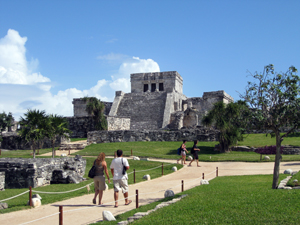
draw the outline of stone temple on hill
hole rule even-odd
[[[113,102],[104,102],[105,106],[105,113],[108,123],[108,130],[152,130],[167,129],[174,130],[184,128],[193,128],[201,124],[201,119],[212,107],[215,102],[222,101],[225,103],[233,102],[233,98],[224,91],[220,91],[204,92],[202,97],[187,98],[183,93],[183,80],[179,73],[175,71],[167,72],[141,73],[131,74],[131,93],[125,93],[121,91],[116,91],[115,97]],[[74,111],[74,118],[87,117],[89,116],[85,109],[86,105],[81,98],[73,99]]]

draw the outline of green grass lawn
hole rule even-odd
[[[129,160],[130,168],[127,172],[129,175],[135,168],[136,172],[136,182],[145,182],[142,178],[145,174],[149,174],[153,180],[154,179],[160,177],[162,173],[161,167],[156,169],[145,172],[139,172],[137,171],[149,169],[162,165],[160,162],[140,161]],[[33,189],[39,191],[52,192],[62,192],[79,188],[87,185],[93,182],[93,179],[88,178],[87,175],[90,168],[91,168],[95,158],[86,157],[87,163],[85,174],[84,176],[87,180],[78,184],[52,184],[47,186],[35,188]],[[83,189],[73,192],[62,194],[39,194],[42,198],[42,204],[47,204],[83,195],[88,194],[87,188],[83,188]],[[0,214],[20,210],[30,207],[25,205],[27,204],[29,193],[26,194],[11,200],[7,201],[9,208],[4,210],[0,210]],[[8,198],[19,194],[24,192],[29,189],[8,189],[0,192],[0,200]],[[168,165],[164,164],[164,175],[174,172],[170,169],[175,165]],[[128,183],[130,184],[134,183],[133,173],[128,176]],[[93,183],[90,187],[91,190],[90,193],[94,193],[94,187]],[[106,159],[108,167],[113,159]],[[178,169],[182,168],[182,165],[176,165]],[[113,184],[108,184],[109,188],[113,188]],[[111,176],[110,170],[109,175]],[[86,203],[92,203],[91,202]]]
[[[299,203],[300,199],[299,190],[271,189],[272,179],[272,175],[253,175],[249,176],[241,176],[219,177],[211,180],[209,185],[202,185],[181,193],[189,195],[180,201],[160,209],[141,219],[134,222],[133,224],[271,224],[299,224]],[[125,220],[137,211],[144,212],[155,207],[158,202],[127,212],[121,215],[116,216],[117,222],[102,222],[96,224],[116,224],[120,221]],[[280,180],[284,179],[287,175],[280,175]]]
[[[1,153],[0,158],[32,158],[32,155],[33,151],[31,150],[10,150],[6,151],[2,150]],[[37,155],[38,151],[37,149],[36,151],[36,157],[40,157],[41,154],[46,154],[44,153],[52,152],[52,148],[47,148],[45,149],[40,149],[39,151],[39,155]],[[57,149],[58,149],[58,147],[54,148]]]
[[[104,152],[108,155],[113,156],[115,151],[118,149],[122,149],[125,156],[131,156],[131,150],[134,156],[159,158],[170,159],[178,159],[179,157],[176,153],[182,142],[160,142],[125,142],[109,143],[91,144],[84,149],[74,154],[77,154],[85,156],[97,156],[100,152]],[[253,152],[241,152],[233,151],[229,153],[220,153],[214,150],[214,146],[219,142],[199,142],[198,146],[201,150],[199,154],[199,160],[208,162],[229,161],[256,162],[260,162],[260,154]],[[275,138],[272,138],[263,134],[248,134],[243,142],[239,142],[238,145],[242,146],[257,147],[268,145],[275,145]],[[300,146],[300,139],[298,133],[297,134],[293,134],[289,137],[285,138],[282,143],[286,145]],[[282,161],[296,161],[300,160],[300,155],[282,155]],[[193,142],[187,142],[187,149],[190,151],[193,145]],[[275,155],[270,155],[270,161],[275,161]]]

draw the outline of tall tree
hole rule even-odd
[[[300,91],[300,78],[296,75],[297,69],[293,66],[290,67],[287,72],[278,73],[274,71],[274,66],[270,64],[264,67],[263,73],[259,73],[249,74],[254,78],[254,82],[248,82],[245,94],[239,96],[246,101],[252,109],[251,114],[253,128],[262,129],[266,131],[271,130],[272,132],[272,136],[276,136],[276,154],[274,166],[272,188],[274,189],[278,187],[279,172],[281,157],[281,144],[285,137],[292,132],[298,127],[300,119],[300,101],[299,97]],[[283,127],[287,128],[286,133],[280,133]]]
[[[10,127],[11,125],[12,127],[13,118],[11,113],[6,114],[5,112],[1,113],[0,114],[0,145],[1,147],[1,143],[3,139],[2,138],[2,132],[6,130],[6,128]]]
[[[83,97],[84,101],[87,103],[86,106],[86,110],[92,117],[95,122],[95,128],[98,130],[107,130],[107,121],[103,113],[105,108],[104,104],[98,99],[94,97]]]
[[[244,101],[239,101],[235,103],[226,104],[221,101],[215,103],[210,111],[202,119],[202,123],[206,126],[215,126],[220,132],[218,138],[220,145],[220,152],[228,152],[231,145],[235,144],[239,141],[243,140],[244,125],[246,122],[245,118],[247,118],[246,113],[249,111]]]
[[[33,109],[35,110],[28,110],[24,115],[24,119],[22,116],[20,119],[20,123],[19,121],[20,127],[19,133],[22,138],[23,138],[29,143],[33,151],[33,158],[35,158],[35,153],[38,146],[38,142],[44,138],[46,134],[46,130],[45,130],[47,118],[46,114],[44,110],[42,111],[37,110]]]
[[[68,128],[68,124],[67,120],[63,117],[56,114],[55,115],[51,114],[47,117],[46,136],[47,137],[50,139],[52,148],[52,158],[54,158],[55,148],[55,142],[58,137],[64,137],[68,138],[71,133],[71,132]]]

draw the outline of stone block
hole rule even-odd
[[[264,156],[264,160],[270,160],[270,157],[268,156]]]
[[[187,161],[192,161],[193,159],[193,157],[192,156],[188,156]]]
[[[103,220],[106,221],[115,221],[116,220],[112,213],[109,211],[104,211],[102,212]]]
[[[177,171],[177,167],[175,166],[173,166],[172,169],[173,172],[176,172]]]
[[[0,203],[0,210],[3,209],[4,209],[8,208],[8,204],[6,203]]]
[[[133,156],[133,160],[140,160],[140,158],[135,156],[134,158]]]
[[[142,179],[149,180],[151,180],[151,178],[149,174],[145,175],[144,175]]]
[[[286,169],[284,172],[284,174],[292,174],[293,170],[291,169]]]
[[[203,180],[203,178],[200,182],[201,185],[208,184],[210,183],[206,180]]]
[[[38,198],[32,198],[32,203],[34,208],[36,208],[41,206],[41,200]],[[28,200],[27,205],[30,205]]]
[[[167,197],[173,197],[175,195],[173,191],[171,190],[166,190],[164,194],[165,199]]]

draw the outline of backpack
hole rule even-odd
[[[177,154],[180,155],[181,155],[181,147],[177,149]]]

